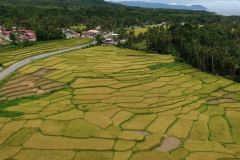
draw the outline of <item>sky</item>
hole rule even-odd
[[[228,15],[240,15],[240,0],[106,0],[109,1],[141,1],[159,3],[175,4],[188,5],[193,5],[197,4],[202,5],[209,9],[211,11],[215,12],[219,14]]]

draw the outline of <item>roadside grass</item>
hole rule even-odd
[[[149,66],[147,67],[151,70],[157,70],[163,68],[168,68],[173,69],[171,68],[176,68],[182,64],[178,62],[172,62],[170,63],[161,63]]]
[[[24,114],[21,112],[16,112],[10,111],[12,112],[6,111],[4,111],[0,110],[0,117],[18,117]]]
[[[40,98],[44,96],[30,96],[29,97],[18,99],[8,101],[4,102],[3,101],[0,105],[0,110],[2,110],[12,106],[22,104],[20,103],[25,103],[35,100],[39,99]],[[45,96],[47,95],[43,95]]]

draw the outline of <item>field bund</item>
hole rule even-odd
[[[53,56],[33,62],[18,70],[16,74],[0,87],[2,101],[0,105],[0,159],[29,160],[41,160],[45,159],[58,160],[185,160],[228,160],[240,157],[240,115],[240,85],[229,80],[202,72],[186,64],[175,62],[174,57],[167,55],[157,55],[131,50],[112,47],[93,47]],[[23,96],[31,93],[31,97]],[[53,88],[58,85],[62,87]]]

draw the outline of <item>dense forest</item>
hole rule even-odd
[[[203,23],[220,22],[222,21],[221,17],[208,12],[202,11],[194,11],[172,10],[161,10],[163,9],[155,10],[149,9],[133,8],[121,6],[110,5],[102,6],[100,5],[92,7],[85,7],[85,3],[81,4],[82,8],[76,9],[72,9],[71,5],[65,5],[65,7],[54,7],[48,6],[44,7],[41,5],[37,5],[32,6],[28,5],[18,5],[14,3],[16,5],[0,5],[0,23],[8,25],[25,26],[32,26],[36,20],[43,18],[49,19],[48,21],[55,20],[52,22],[61,27],[62,25],[66,26],[70,25],[74,23],[82,23],[86,24],[90,26],[101,25],[105,26],[106,28],[127,27],[135,25],[149,24],[153,24],[160,23],[163,21],[174,22],[184,22]],[[42,2],[39,0],[35,2],[37,3],[38,1]],[[16,0],[16,2],[19,1],[21,0]]]
[[[185,23],[190,22],[194,24],[221,23],[225,22],[230,23],[234,21],[238,23],[239,19],[235,17],[227,17],[219,16],[209,12],[203,11],[165,10],[167,9],[146,9],[127,7],[120,5],[109,3],[102,0],[0,0],[0,24],[10,28],[13,26],[30,28],[36,31],[40,40],[55,38],[54,36],[58,33],[57,29],[63,27],[67,27],[71,25],[75,25],[80,23],[86,25],[90,28],[100,25],[107,30],[115,30],[118,28],[124,28],[138,25],[151,24],[157,24],[166,21],[170,23]]]
[[[240,82],[240,25],[220,24],[211,24],[197,25],[189,23],[185,24],[180,24],[170,25],[162,27],[157,27],[149,28],[147,32],[143,34],[135,35],[133,30],[129,32],[127,42],[123,46],[128,48],[139,49],[139,44],[145,45],[144,49],[150,52],[158,53],[163,54],[172,54],[177,56],[178,60],[186,62],[201,70],[209,72],[218,75],[224,76],[234,80]]]

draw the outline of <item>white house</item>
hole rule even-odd
[[[63,33],[67,39],[76,38],[80,36],[80,34],[70,29],[63,29]]]
[[[104,44],[105,45],[115,45],[115,41],[113,39],[109,38],[107,39],[105,39]]]

